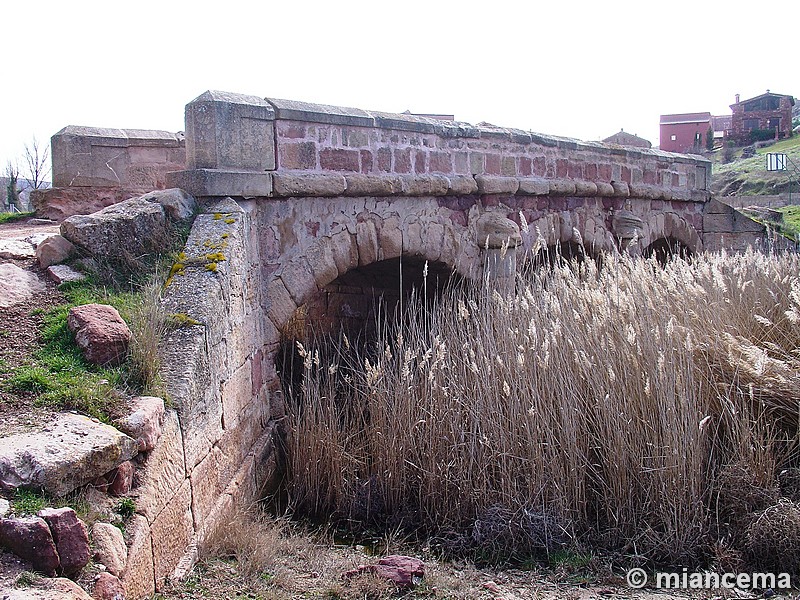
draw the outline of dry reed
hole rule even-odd
[[[670,261],[662,268],[656,262],[605,256],[601,270],[591,261],[535,271],[520,279],[514,295],[457,290],[446,293],[434,304],[408,302],[399,318],[386,320],[366,351],[356,351],[344,337],[335,343],[299,344],[305,377],[290,403],[289,498],[296,513],[381,526],[420,529],[433,536],[456,531],[462,542],[476,549],[489,542],[495,555],[534,555],[577,541],[657,562],[706,560],[720,537],[745,530],[747,519],[734,524],[736,513],[763,510],[775,485],[777,471],[789,464],[798,422],[800,323],[800,261],[795,255],[769,256],[750,251],[741,255],[717,254]]]

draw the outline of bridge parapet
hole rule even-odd
[[[186,106],[187,148],[187,171],[172,174],[169,182],[198,196],[282,197],[287,196],[435,196],[458,195],[587,196],[707,202],[712,163],[700,157],[586,142],[486,124],[474,125],[415,116],[208,91]]]

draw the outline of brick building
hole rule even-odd
[[[779,138],[790,137],[792,133],[792,111],[795,101],[792,96],[772,93],[768,90],[764,94],[748,99],[740,101],[737,93],[735,103],[731,105],[732,113],[731,136],[741,143],[748,143],[752,141],[756,131],[771,131]]]
[[[699,113],[689,113],[666,115],[660,115],[660,149],[665,151],[682,153],[689,152],[696,148],[702,149],[706,148],[707,138],[709,129],[712,125],[711,112],[701,112]]]
[[[651,142],[634,134],[628,133],[621,129],[620,131],[602,140],[604,143],[615,144],[623,146],[647,148],[651,148],[652,146]]]

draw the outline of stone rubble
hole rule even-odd
[[[41,241],[36,247],[35,254],[37,260],[40,266],[45,269],[53,265],[63,263],[75,254],[76,250],[73,244],[59,234],[54,234]]]
[[[20,267],[12,263],[2,263],[0,266],[0,308],[8,308],[14,305],[25,301],[34,295],[45,291],[45,284],[35,274]]]
[[[130,329],[114,307],[100,304],[87,304],[70,309],[67,322],[68,327],[75,335],[75,342],[80,348],[85,359],[92,364],[102,365],[121,364],[126,356],[128,345],[132,335]]]
[[[86,275],[78,271],[67,265],[54,265],[47,268],[46,270],[48,277],[58,285],[63,283],[80,281],[86,278]]]
[[[119,528],[111,524],[102,522],[97,522],[92,527],[92,538],[95,550],[95,559],[100,563],[105,566],[109,573],[118,577],[124,572],[127,562],[127,549],[122,532]]]
[[[69,577],[75,576],[89,563],[90,557],[88,534],[85,525],[77,516],[73,508],[66,507],[57,509],[49,508],[39,511],[38,516],[44,519],[49,527],[60,559],[60,572]]]

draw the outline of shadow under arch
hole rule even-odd
[[[694,253],[692,249],[687,244],[680,240],[672,237],[662,237],[655,240],[642,251],[642,256],[646,258],[654,258],[660,265],[664,266],[671,260],[675,259],[690,260]]]

